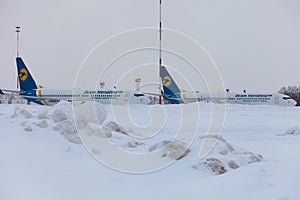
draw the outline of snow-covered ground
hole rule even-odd
[[[226,118],[221,137],[206,135],[211,120],[211,104],[197,104],[199,113],[189,105],[183,105],[183,107],[173,105],[159,106],[134,105],[125,109],[121,106],[115,107],[96,105],[98,121],[91,122],[92,113],[84,113],[84,118],[80,114],[76,118],[78,128],[82,130],[81,141],[74,125],[71,104],[62,102],[52,108],[37,105],[0,105],[0,200],[47,200],[62,199],[76,200],[79,199],[274,199],[274,200],[291,200],[300,198],[300,192],[297,185],[300,179],[300,107],[227,105]],[[101,142],[109,140],[110,143],[131,154],[154,154],[150,159],[139,163],[125,163],[130,161],[113,154],[113,151],[106,153],[105,144]],[[107,166],[118,167],[137,167],[152,166],[152,161],[171,164],[161,169],[154,168],[148,173],[140,173],[137,174],[120,172]],[[182,125],[180,123],[183,108],[186,117],[191,117],[187,120],[194,123],[195,114],[199,116],[199,126],[197,130],[192,123],[185,126],[183,130],[188,136],[192,134],[193,142],[191,146],[183,138],[173,140]],[[199,158],[199,152],[204,141],[218,139],[216,146],[204,159]],[[102,162],[98,160],[110,161],[111,158],[122,163],[118,167]],[[87,108],[84,105],[75,111],[77,114]],[[161,126],[160,132],[155,129]],[[133,124],[125,120],[133,121]],[[126,117],[129,112],[130,118]]]

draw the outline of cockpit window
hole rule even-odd
[[[292,99],[289,97],[284,97],[281,99],[285,100]]]

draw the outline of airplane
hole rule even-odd
[[[245,93],[237,94],[239,93],[221,93],[207,94],[196,92],[191,92],[181,91],[174,80],[171,76],[167,70],[165,66],[162,66],[162,80],[163,88],[162,95],[165,102],[172,104],[179,104],[195,102],[203,101],[217,103],[241,104],[256,105],[260,105],[265,104],[269,105],[290,106],[294,106],[298,103],[287,95],[276,93],[255,94]]]
[[[203,100],[215,103],[223,103],[236,104],[257,105],[261,105],[265,104],[268,105],[289,106],[294,106],[298,103],[290,97],[286,95],[278,93],[227,93],[223,94],[219,93],[219,94],[216,93],[209,96],[209,95],[202,94],[198,95],[199,97],[200,95]],[[223,97],[220,96],[223,95]]]
[[[31,102],[42,105],[53,105],[57,103],[61,100],[70,101],[94,101],[99,102],[103,104],[124,104],[128,103],[133,104],[150,104],[150,99],[141,92],[137,91],[128,90],[108,89],[85,90],[81,89],[47,89],[37,85],[31,74],[28,69],[21,57],[17,57],[16,62],[18,74],[18,79],[20,86],[20,91],[2,89],[1,91],[12,93],[14,93],[23,97],[29,102]]]

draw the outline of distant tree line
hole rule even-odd
[[[297,105],[295,106],[300,106],[300,87],[294,86],[290,86],[286,87],[282,87],[279,91],[279,93],[284,94],[289,96],[297,102]]]

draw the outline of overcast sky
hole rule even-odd
[[[300,1],[295,0],[186,0],[165,0],[163,13],[164,17],[163,21],[165,27],[177,30],[193,38],[205,48],[219,68],[226,88],[230,88],[235,91],[247,90],[257,92],[277,92],[282,86],[295,85],[300,86]],[[21,31],[20,52],[38,83],[50,88],[71,88],[78,68],[91,50],[98,44],[110,36],[129,29],[145,27],[156,27],[158,23],[158,0],[87,0],[83,1],[65,0],[0,0],[0,65],[1,71],[0,88],[16,89],[16,69],[15,65],[16,45],[15,25],[21,25]],[[157,76],[154,69],[154,73],[148,76]],[[123,85],[128,88],[134,85]],[[157,58],[153,62],[157,62]]]

